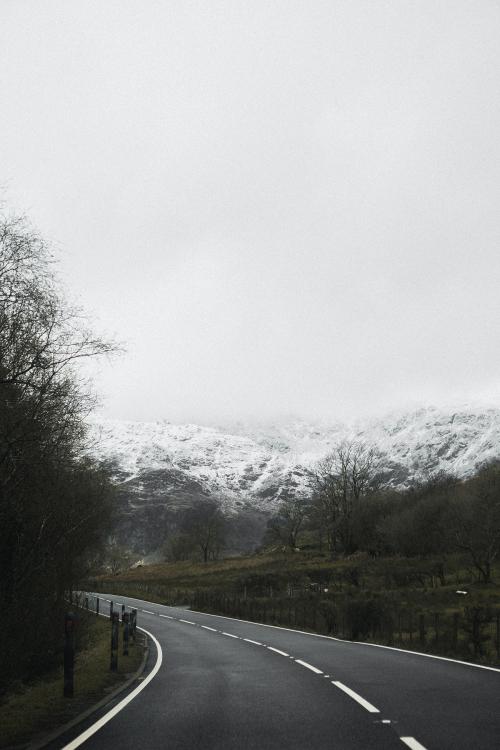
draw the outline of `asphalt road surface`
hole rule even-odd
[[[127,749],[206,750],[281,750],[397,750],[488,750],[500,748],[500,670],[487,669],[365,644],[359,644],[217,616],[208,615],[107,594],[102,596],[138,609],[138,624],[153,636],[148,667],[150,682],[122,708],[118,702],[111,720],[107,713],[96,732],[95,717],[54,745],[72,750],[80,746],[89,750]]]

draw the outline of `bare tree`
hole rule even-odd
[[[204,563],[219,557],[225,545],[225,518],[217,502],[209,499],[197,501],[194,505],[185,512],[181,527],[181,532],[184,538],[191,540],[191,549],[197,549]]]
[[[352,441],[345,441],[340,444],[318,464],[315,474],[315,512],[326,537],[329,550],[332,557],[337,551],[341,551],[346,555],[351,554],[356,548],[354,536],[354,514],[358,510],[360,503],[377,489],[378,485],[377,473],[378,463],[375,450],[360,442]]]
[[[297,538],[302,525],[306,518],[308,510],[308,503],[306,498],[298,496],[288,496],[280,505],[276,514],[268,521],[266,536],[269,540],[278,541],[286,545],[292,550],[297,548]]]
[[[500,555],[500,465],[496,464],[485,468],[473,479],[457,487],[457,496],[450,505],[451,521],[451,530],[456,547],[469,555],[472,563],[480,575],[483,582],[487,583],[491,581],[492,565]]]

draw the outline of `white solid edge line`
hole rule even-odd
[[[362,706],[370,713],[380,713],[379,709],[378,709],[371,704],[354,691],[342,683],[338,681],[332,681],[332,684],[339,688],[356,701]]]
[[[426,748],[414,738],[412,737],[400,737],[400,740],[408,746],[412,750],[426,750]]]
[[[353,641],[332,636],[321,634],[313,633],[296,629],[262,623],[208,613],[191,610],[191,612],[211,617],[217,617],[235,622],[241,622],[268,628],[283,630],[289,632],[293,632],[312,637],[330,640],[353,645],[359,645],[386,649],[396,651],[411,656],[419,656],[441,660],[469,667],[473,667],[495,672],[500,673],[500,668],[473,663],[423,652],[414,651],[386,645],[359,641]]]
[[[320,670],[312,665],[304,661],[299,659],[295,659],[295,662],[305,667],[313,672],[317,674],[323,674],[322,670]]]
[[[256,641],[248,638],[241,639],[247,642],[255,645],[262,646],[262,643]],[[203,625],[202,627],[204,627]]]
[[[222,635],[224,635],[232,638],[239,639],[240,637],[236,635],[232,634],[222,631]]]
[[[138,630],[140,630],[153,640],[157,650],[157,658],[155,666],[143,681],[128,695],[113,708],[96,722],[68,744],[64,746],[63,750],[73,750],[82,744],[93,735],[129,704],[152,680],[156,675],[161,667],[163,655],[160,644],[154,635],[145,629],[138,626]]]
[[[421,652],[413,651],[396,647],[379,644],[355,641],[346,641],[342,639],[333,639],[348,643],[352,643],[356,645],[370,646],[394,651],[409,655],[415,655],[449,662],[462,665],[464,666],[478,668],[490,671],[500,672],[500,668],[468,662],[438,655]]]
[[[280,655],[287,657],[289,657],[289,654],[285,652],[271,646],[268,646],[267,649],[272,651]]]
[[[390,646],[358,641],[352,641],[331,636],[303,631],[296,629],[262,623],[203,612],[195,610],[188,611],[205,616],[216,617],[233,621],[255,625],[262,627],[277,629],[292,632],[298,633],[312,637],[330,640],[353,645],[359,645],[386,649],[395,651],[412,656],[420,656],[449,662],[466,666],[500,673],[500,668],[463,661],[447,657]],[[140,600],[133,597],[126,598],[139,602],[143,602],[146,600]],[[158,605],[161,606],[169,606],[167,605]]]

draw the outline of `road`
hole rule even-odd
[[[108,595],[99,595],[138,609],[138,623],[156,639],[160,648],[152,647],[149,667],[158,669],[150,681],[124,708],[115,707],[116,715],[92,734],[92,720],[60,741],[57,748],[103,750],[111,747],[180,750],[293,749],[380,750],[488,750],[500,748],[500,670],[486,669],[397,650],[342,641],[284,629]]]

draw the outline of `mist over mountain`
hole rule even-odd
[[[312,422],[296,419],[274,424],[252,424],[236,423],[222,427],[170,423],[165,421],[147,422],[96,420],[91,423],[90,442],[92,453],[111,467],[119,494],[118,540],[143,555],[160,547],[179,513],[199,498],[216,498],[227,514],[241,517],[247,530],[236,546],[250,550],[255,544],[268,516],[286,494],[307,495],[312,489],[314,467],[319,461],[343,440],[361,441],[375,448],[380,455],[384,482],[400,490],[431,474],[442,471],[464,478],[472,475],[484,464],[500,456],[500,409],[469,407],[451,410],[428,407],[409,412],[392,413],[383,418],[360,420],[352,423]]]

